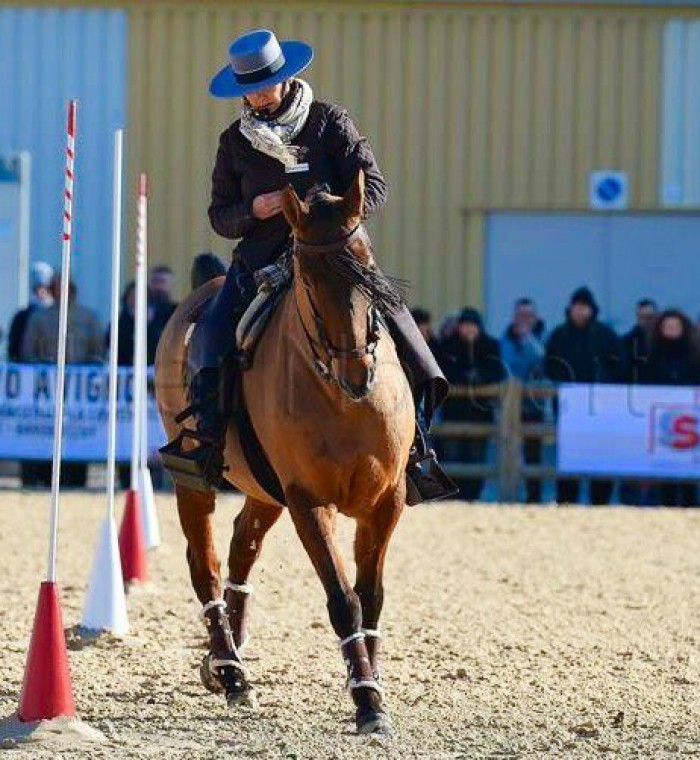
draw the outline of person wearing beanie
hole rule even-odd
[[[31,295],[29,305],[25,308],[20,310],[14,315],[9,329],[7,354],[10,361],[19,361],[25,332],[30,315],[36,310],[46,308],[52,305],[53,301],[50,291],[50,287],[54,272],[51,266],[47,262],[39,261],[32,265],[30,271],[30,281]]]
[[[614,383],[624,381],[624,352],[621,342],[613,330],[599,321],[599,307],[593,294],[588,287],[579,287],[572,295],[565,313],[565,321],[555,328],[546,344],[545,365],[545,375],[555,383]],[[557,503],[573,503],[578,500],[580,491],[580,480],[570,479],[557,480],[556,497]],[[590,501],[595,504],[609,504],[612,493],[613,482],[609,480],[591,480]]]
[[[544,324],[538,316],[535,303],[531,298],[523,297],[516,300],[513,310],[513,319],[503,334],[500,344],[502,358],[511,375],[519,379],[524,384],[540,379],[542,375],[542,364],[545,352],[543,341]],[[544,407],[541,399],[532,398],[526,393],[522,400],[521,411],[521,418],[524,423],[542,423],[544,419]],[[542,439],[538,437],[526,437],[523,441],[523,459],[527,465],[539,465],[542,461]],[[541,502],[542,480],[533,478],[525,480],[526,503],[537,503]]]
[[[477,386],[501,382],[505,375],[498,341],[485,332],[481,315],[475,308],[465,307],[459,314],[454,334],[443,342],[441,348],[442,369],[450,383],[461,386]],[[490,400],[472,397],[462,398],[448,398],[443,407],[443,420],[448,421],[466,421],[493,422],[494,410]],[[482,438],[449,440],[443,443],[445,459],[464,463],[484,463],[486,456],[486,440]],[[483,478],[463,478],[455,480],[459,487],[459,497],[467,501],[475,501],[480,498],[484,482]]]

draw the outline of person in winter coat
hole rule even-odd
[[[194,450],[169,448],[165,462],[176,481],[180,473],[187,472],[186,482],[192,484],[192,468],[197,469],[199,486],[204,490],[221,485],[225,434],[228,422],[217,402],[222,365],[235,349],[235,324],[255,296],[253,272],[272,264],[290,249],[291,230],[282,211],[283,194],[293,175],[295,190],[303,200],[312,189],[325,185],[331,195],[344,196],[362,171],[364,178],[364,217],[373,217],[386,203],[387,186],[368,141],[360,133],[347,111],[335,104],[317,100],[309,83],[297,76],[310,64],[314,52],[308,44],[297,40],[278,41],[272,31],[259,29],[241,35],[229,47],[229,63],[212,78],[209,92],[217,98],[242,98],[242,114],[221,135],[213,173],[209,219],[214,230],[225,238],[238,240],[226,281],[203,318],[203,365],[190,386],[196,414],[196,431],[186,431],[198,444]],[[417,407],[422,404],[427,423],[448,392],[448,385],[406,306],[383,314],[412,388]],[[430,457],[417,431],[407,471],[415,493],[426,499],[443,498],[451,493],[418,464]]]
[[[444,372],[450,382],[459,386],[471,386],[486,385],[501,382],[505,374],[498,341],[485,332],[481,316],[475,308],[464,308],[459,316],[455,333],[444,341],[441,347],[441,359]],[[447,399],[443,407],[443,421],[468,421],[493,422],[494,410],[490,400],[476,397],[456,397]],[[486,456],[486,440],[481,438],[448,440],[443,443],[445,457],[462,463],[484,463]],[[479,500],[483,487],[484,478],[457,478],[460,498],[469,501]]]
[[[636,308],[636,325],[622,337],[622,341],[624,349],[625,367],[625,380],[629,383],[640,382],[640,368],[644,363],[648,354],[650,339],[658,314],[658,309],[656,303],[647,297],[638,301]]]
[[[545,352],[543,341],[544,335],[544,324],[538,316],[534,302],[529,298],[520,298],[515,302],[512,322],[505,331],[500,341],[501,357],[511,375],[526,383],[541,379]],[[541,400],[529,398],[526,393],[522,403],[522,422],[542,423],[544,417],[544,408]],[[542,460],[542,438],[525,438],[523,442],[523,457],[526,464],[540,464]],[[537,479],[526,479],[526,503],[537,503],[541,502],[541,481]]]
[[[645,363],[641,366],[640,381],[645,384],[661,385],[700,386],[700,346],[697,333],[688,317],[678,309],[668,309],[661,313],[652,333],[649,354]],[[668,506],[694,506],[698,504],[698,493],[694,483],[680,483],[675,480],[657,483],[658,503]]]
[[[32,362],[55,363],[57,358],[59,335],[59,319],[61,288],[61,274],[55,274],[52,278],[50,288],[53,304],[47,308],[34,311],[28,321],[23,338],[21,361]],[[77,287],[71,281],[69,289],[68,326],[66,346],[66,363],[91,363],[102,362],[104,358],[104,349],[102,327],[95,313],[77,303]],[[70,487],[84,487],[87,482],[87,465],[82,462],[64,462],[61,466],[61,484]],[[51,481],[51,462],[33,462],[32,470],[36,485],[49,486]]]
[[[47,308],[53,304],[53,298],[50,291],[51,281],[54,273],[51,266],[45,262],[37,262],[32,265],[30,277],[32,293],[29,305],[15,314],[10,325],[8,340],[8,360],[16,362],[20,361],[25,330],[30,317],[33,312],[42,309]]]
[[[613,330],[598,320],[599,308],[591,291],[585,286],[574,291],[567,308],[565,322],[555,328],[546,344],[545,365],[545,375],[556,383],[614,383],[624,380],[623,347]],[[558,503],[572,503],[578,500],[581,481],[573,479],[561,479],[557,481],[556,498]],[[591,481],[590,499],[593,504],[609,504],[612,493],[613,481],[595,479]]]

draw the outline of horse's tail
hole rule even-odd
[[[213,252],[205,252],[196,256],[193,262],[191,270],[191,285],[193,291],[202,285],[215,278],[226,274],[226,268],[222,261]]]

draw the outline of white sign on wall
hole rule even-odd
[[[0,363],[0,459],[23,460],[51,460],[54,428],[56,373],[55,365]],[[108,423],[108,369],[106,365],[68,365],[66,375],[63,458],[69,461],[106,462]],[[119,369],[117,386],[118,396],[117,419],[117,460],[128,462],[131,458],[131,434],[133,403],[133,372],[131,366]],[[148,392],[148,435],[150,452],[165,443],[165,437],[153,394]]]
[[[589,179],[589,204],[592,209],[599,210],[624,210],[628,208],[629,198],[629,182],[627,173],[615,170],[598,170],[591,172]]]
[[[560,386],[557,444],[557,466],[560,473],[577,474],[662,477],[672,479],[700,478],[700,388],[684,387],[571,384]]]

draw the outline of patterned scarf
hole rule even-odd
[[[313,93],[309,84],[302,79],[294,79],[291,86],[298,85],[289,106],[272,120],[263,121],[255,116],[251,108],[245,100],[240,122],[240,131],[251,144],[253,148],[278,160],[287,168],[295,166],[298,162],[299,146],[290,145],[291,141],[298,135],[306,123],[313,98]]]

